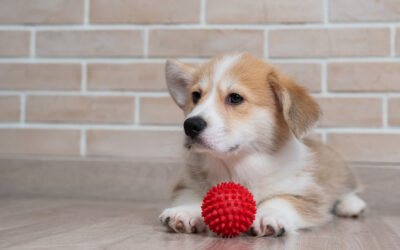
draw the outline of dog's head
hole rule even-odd
[[[184,128],[186,136],[185,146],[191,150],[212,152],[218,155],[230,154],[244,150],[276,152],[293,135],[298,138],[302,138],[315,123],[319,117],[320,111],[318,104],[310,97],[304,89],[296,84],[290,79],[263,61],[247,54],[237,54],[217,57],[199,68],[195,68],[184,64],[176,60],[168,60],[166,66],[166,78],[169,91],[176,104],[183,110],[185,115]]]

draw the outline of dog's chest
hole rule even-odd
[[[225,162],[216,160],[206,160],[208,176],[207,181],[210,187],[222,182],[230,182],[230,181],[244,185],[253,194],[256,201],[262,200],[266,197],[281,194],[292,194],[296,195],[302,193],[314,183],[311,173],[303,170],[305,169],[301,166],[306,162],[296,162],[292,164],[281,165],[278,162],[272,161],[270,157],[261,155],[253,155],[255,156],[248,157],[234,161]]]

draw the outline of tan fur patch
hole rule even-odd
[[[201,105],[207,98],[211,91],[213,84],[211,81],[212,77],[214,71],[213,66],[217,58],[216,58],[212,60],[211,61],[204,64],[194,72],[192,81],[187,94],[188,94],[190,100],[187,106],[186,108],[185,106],[184,112],[185,116],[189,114],[197,105]],[[192,94],[194,91],[198,91],[201,93],[201,97],[198,103],[194,104],[192,100]],[[200,81],[206,81],[206,87],[202,86],[199,85]]]
[[[337,198],[346,193],[358,189],[359,183],[355,176],[344,160],[332,149],[326,145],[309,139],[304,139],[303,141],[305,145],[307,145],[311,151],[315,156],[315,166],[312,170],[312,173],[316,181],[324,190],[324,192],[327,196],[330,203],[336,202]]]
[[[224,103],[226,96],[230,93],[237,93],[243,96],[246,101],[237,106],[229,106],[225,105],[225,111],[223,115],[228,126],[236,121],[248,122],[248,118],[252,111],[261,110],[267,110],[273,117],[274,129],[275,131],[272,144],[272,146],[266,150],[276,152],[286,143],[289,138],[290,134],[289,128],[282,114],[282,110],[279,104],[279,102],[270,84],[269,78],[271,74],[275,73],[276,69],[272,67],[263,61],[253,56],[246,54],[244,54],[241,59],[228,73],[228,77],[232,78],[238,84],[234,84],[228,91],[219,90],[220,102]],[[259,136],[263,136],[262,132]]]
[[[242,83],[249,88],[250,92],[255,103],[261,107],[269,110],[274,115],[274,128],[273,147],[269,149],[274,153],[284,146],[290,137],[290,132],[288,124],[284,117],[282,105],[280,105],[280,101],[273,88],[271,83],[276,82],[275,76],[280,74],[280,72],[263,61],[246,54],[246,60],[237,68],[238,72],[243,71],[242,76]],[[249,61],[254,61],[254,63],[249,63]],[[250,73],[243,73],[248,72]]]
[[[324,203],[323,196],[315,192],[310,192],[303,195],[278,195],[273,198],[281,198],[291,203],[293,206],[299,213],[306,220],[314,223],[321,220],[325,220],[329,212],[326,208],[328,207]]]
[[[319,117],[321,112],[319,106],[316,102],[307,92],[304,88],[296,84],[288,77],[282,73],[275,71],[275,73],[270,76],[271,81],[270,82],[279,100],[282,107],[284,117],[289,127],[297,138],[302,138],[315,123]]]
[[[176,199],[183,190],[187,188],[187,186],[185,184],[183,179],[180,179],[174,187],[172,191],[170,200],[172,201],[176,200]]]

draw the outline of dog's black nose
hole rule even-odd
[[[184,125],[185,134],[193,139],[196,137],[206,128],[207,124],[205,120],[204,120],[200,117],[192,117],[185,120]]]

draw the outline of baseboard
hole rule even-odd
[[[83,158],[8,158],[2,157],[0,161],[0,197],[43,198],[62,198],[100,200],[147,201],[157,201],[164,202],[169,199],[170,192],[178,177],[183,165],[182,161],[169,159],[138,159],[134,160],[112,159]],[[371,201],[371,206],[382,211],[392,208],[400,207],[400,200],[392,197],[400,197],[400,165],[368,164],[351,164],[351,165],[366,188],[362,195],[367,201]]]

